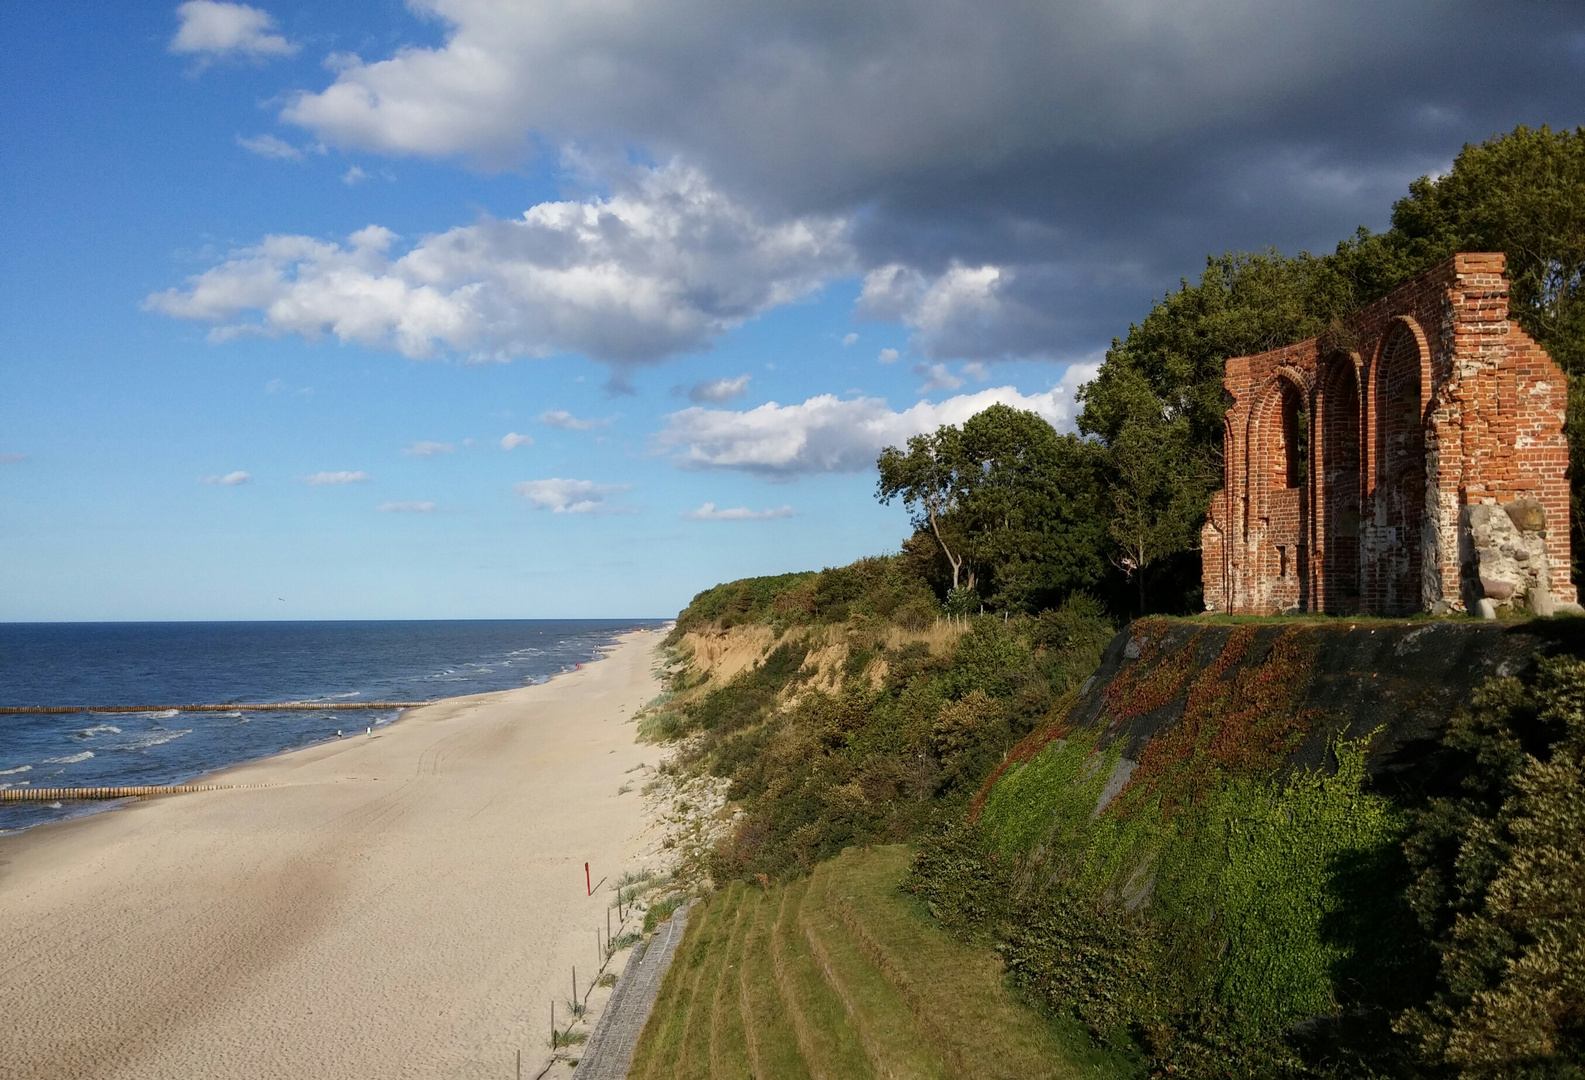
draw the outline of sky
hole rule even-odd
[[[896,548],[909,531],[905,510],[873,498],[878,451],[1002,400],[1073,431],[1076,393],[1116,338],[1215,251],[1328,250],[1360,225],[1380,230],[1411,179],[1445,170],[1462,145],[1525,124],[1585,124],[1585,5],[1559,3],[1147,0],[1084,3],[936,0],[422,0],[0,4],[0,270],[0,620],[667,617],[719,580],[835,565]]]

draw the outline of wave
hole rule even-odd
[[[150,711],[131,714],[141,718],[150,719],[168,719],[179,715],[180,709],[164,709],[166,710]]]
[[[117,750],[128,751],[142,750],[167,743],[191,733],[192,729],[169,731],[154,731],[134,738],[116,747]]]
[[[32,765],[22,765],[10,769],[0,770],[0,775],[11,775],[31,771]]]
[[[74,732],[72,737],[83,739],[91,738],[98,734],[120,734],[122,729],[108,724],[100,724]]]
[[[58,764],[62,765],[78,763],[92,758],[96,755],[91,751],[84,751],[77,754],[59,757],[42,759],[44,764]]]

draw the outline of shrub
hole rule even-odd
[[[1474,697],[1473,707],[1450,723],[1444,741],[1458,756],[1461,789],[1456,796],[1433,800],[1417,817],[1406,849],[1418,875],[1409,897],[1441,953],[1439,988],[1426,1007],[1406,1011],[1396,1027],[1417,1040],[1428,1060],[1469,1078],[1557,1078],[1585,1076],[1585,662],[1564,657],[1541,662],[1533,687],[1508,678],[1490,683]]]

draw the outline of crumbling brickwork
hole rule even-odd
[[[1204,598],[1208,610],[1255,614],[1301,611],[1391,614],[1485,610],[1514,605],[1545,614],[1577,598],[1570,580],[1568,454],[1564,428],[1567,388],[1564,375],[1541,348],[1508,318],[1508,287],[1502,254],[1465,252],[1362,309],[1319,337],[1261,354],[1228,359],[1224,384],[1235,402],[1225,417],[1225,488],[1214,495],[1202,537]]]

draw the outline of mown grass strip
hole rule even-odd
[[[714,1080],[744,1080],[754,1074],[748,1055],[740,996],[739,972],[743,961],[745,939],[763,894],[756,888],[748,888],[736,883],[743,894],[737,906],[733,928],[725,949],[724,962],[718,975],[710,1017],[708,1048],[709,1076]]]
[[[915,1018],[919,1032],[928,1039],[952,1075],[962,1080],[996,1077],[1054,1080],[1122,1078],[1137,1074],[1134,1062],[1096,1049],[1078,1031],[1067,1031],[1021,1004],[1005,986],[999,958],[987,950],[971,948],[952,939],[896,888],[908,869],[911,852],[904,846],[845,851],[831,866],[831,878],[825,898],[827,910],[844,925],[853,943],[895,990]]]
[[[723,905],[722,897],[699,905],[690,914],[688,927],[662,983],[652,1010],[639,1039],[629,1077],[638,1080],[669,1080],[677,1058],[681,1037],[686,1024],[691,995],[711,932]]]
[[[835,866],[827,862],[816,871],[801,908],[801,927],[814,959],[850,1017],[877,1077],[905,1077],[911,1080],[946,1080],[950,1075],[940,1055],[933,1050],[913,1012],[892,985],[853,940],[846,928],[826,904]]]
[[[858,1080],[875,1076],[858,1034],[840,998],[830,986],[802,936],[799,913],[809,885],[807,881],[787,885],[772,941],[772,955],[777,985],[802,1056],[813,1075],[834,1080]]]
[[[771,939],[785,890],[779,889],[758,896],[752,922],[747,931],[738,979],[745,1040],[753,1076],[759,1080],[809,1080],[810,1075],[783,1007],[774,970]]]
[[[713,1003],[730,936],[734,928],[737,909],[744,893],[743,883],[736,882],[718,893],[711,903],[714,915],[710,929],[700,942],[698,963],[685,999],[678,1006],[682,1013],[674,1063],[665,1080],[709,1080],[709,1044]]]

